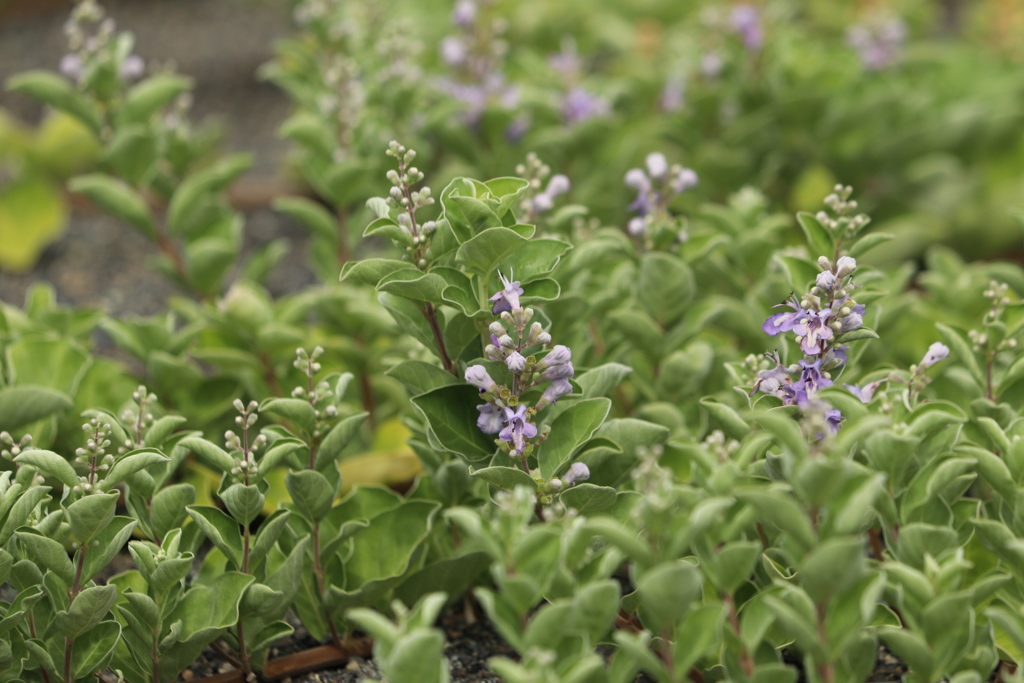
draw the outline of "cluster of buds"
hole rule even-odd
[[[311,353],[302,348],[296,350],[296,359],[292,364],[306,376],[306,387],[298,386],[291,393],[292,397],[308,401],[314,409],[315,423],[312,438],[319,438],[325,430],[326,424],[338,416],[337,406],[329,400],[334,397],[334,392],[327,381],[314,382],[315,375],[323,368],[317,360],[325,352],[322,347],[316,346]],[[323,402],[328,403],[321,411],[317,406]]]
[[[445,37],[440,44],[441,59],[456,72],[455,78],[442,78],[438,84],[440,89],[465,105],[465,120],[472,128],[477,126],[486,107],[497,105],[507,109],[515,108],[519,100],[519,88],[507,82],[503,69],[503,62],[508,50],[508,43],[502,37],[507,30],[507,22],[499,17],[491,17],[487,10],[496,0],[457,0],[452,15],[452,22],[458,33]]]
[[[26,451],[33,450],[32,442],[33,438],[31,434],[26,434],[17,441],[5,430],[0,433],[0,456],[7,460],[12,460]]]
[[[396,141],[391,141],[386,154],[397,159],[398,169],[388,170],[387,177],[392,184],[387,201],[388,205],[398,212],[395,220],[405,233],[410,236],[412,244],[408,248],[409,256],[421,268],[427,264],[421,259],[429,240],[436,229],[435,221],[418,222],[416,214],[421,209],[435,203],[430,188],[425,186],[418,190],[413,190],[412,187],[423,180],[424,174],[417,168],[411,165],[416,155],[415,150],[408,149]]]
[[[86,82],[95,69],[109,69],[123,82],[129,82],[142,76],[145,71],[145,64],[141,57],[131,54],[133,40],[129,34],[117,34],[114,20],[105,16],[105,10],[94,0],[79,0],[64,27],[70,52],[62,57],[59,68],[63,74],[80,85]]]
[[[335,138],[338,144],[335,153],[335,161],[340,162],[352,147],[354,140],[354,124],[362,119],[366,97],[363,81],[356,61],[347,55],[334,54],[327,56],[321,81],[325,91],[315,100],[320,115],[329,120],[335,129]]]
[[[1009,287],[1006,283],[1000,283],[993,280],[983,294],[991,302],[990,307],[983,317],[982,324],[984,328],[989,328],[989,331],[972,329],[967,333],[975,351],[989,351],[990,342],[996,342],[994,347],[991,351],[996,352],[1016,348],[1017,340],[1011,337],[995,339],[1003,329],[1001,319],[1006,307],[1012,302],[1008,295]],[[995,334],[989,334],[990,330]]]
[[[543,441],[548,435],[531,422],[538,412],[573,391],[569,380],[574,374],[570,350],[562,345],[555,345],[539,360],[531,351],[550,344],[551,336],[538,321],[531,322],[534,312],[531,308],[522,306],[520,298],[524,291],[518,282],[499,275],[503,288],[490,298],[493,313],[499,316],[489,327],[491,343],[486,346],[485,354],[490,360],[503,362],[512,375],[511,386],[496,384],[483,364],[467,367],[464,379],[478,388],[481,396],[486,402],[478,407],[480,414],[476,425],[486,434],[498,434],[498,443],[512,455],[521,459],[523,469],[529,472],[527,461],[536,443]],[[530,407],[520,400],[524,391],[549,383],[536,404]],[[574,482],[584,474],[578,470]]]
[[[258,467],[254,455],[256,451],[267,443],[267,436],[260,434],[250,441],[249,436],[249,429],[254,426],[258,419],[258,403],[252,400],[247,406],[239,399],[235,399],[232,406],[240,413],[235,418],[235,422],[241,429],[241,437],[230,430],[225,433],[225,441],[227,449],[231,452],[236,464],[230,471],[231,476],[237,481],[248,485],[250,477],[254,477],[258,471]]]
[[[133,433],[128,433],[124,445],[118,448],[118,452],[122,454],[130,450],[142,447],[143,443],[143,435],[145,431],[154,421],[154,415],[150,411],[151,405],[157,402],[157,396],[148,392],[145,386],[141,385],[132,395],[132,400],[135,404],[134,408],[126,408],[121,415],[121,421],[132,428]]]
[[[668,211],[668,206],[675,196],[697,186],[699,177],[693,170],[677,164],[669,165],[664,154],[657,152],[648,155],[645,160],[646,171],[637,167],[626,172],[624,181],[627,186],[637,191],[637,198],[629,207],[639,215],[631,219],[627,227],[629,234],[638,237],[650,236],[654,229],[664,225],[673,226],[677,222]],[[680,239],[685,240],[685,234],[676,226]]]
[[[517,165],[515,170],[516,174],[530,182],[520,202],[520,206],[525,216],[524,221],[529,223],[553,208],[555,198],[570,191],[571,184],[567,176],[560,174],[552,176],[550,167],[541,161],[535,153],[530,152],[527,156],[525,163]],[[547,179],[547,186],[543,184]]]
[[[898,62],[901,58],[902,48],[907,35],[907,26],[899,17],[886,20],[854,25],[847,30],[847,42],[858,54],[865,69],[869,71],[879,71]]]
[[[854,214],[858,206],[857,200],[849,199],[853,191],[852,187],[838,184],[833,187],[833,192],[825,197],[824,204],[832,213],[822,210],[815,215],[816,220],[824,227],[842,241],[847,240],[857,235],[871,221],[867,215],[862,213]]]
[[[100,489],[95,486],[98,473],[107,471],[113,466],[115,458],[113,454],[108,454],[106,450],[111,444],[112,426],[107,422],[94,417],[81,427],[86,434],[86,445],[75,450],[74,464],[88,468],[89,474],[79,477],[80,481],[72,489],[76,495],[88,495],[94,493],[103,493]]]

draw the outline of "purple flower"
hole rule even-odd
[[[440,45],[440,53],[444,62],[450,66],[460,66],[465,62],[467,55],[467,51],[465,43],[460,37],[454,36],[447,36],[442,41]]]
[[[498,273],[503,286],[502,290],[490,297],[489,301],[493,302],[492,313],[497,315],[505,311],[509,311],[521,308],[519,297],[525,292],[518,281],[511,281],[505,278],[504,274]]]
[[[487,392],[497,385],[489,375],[486,369],[483,365],[474,365],[468,367],[465,373],[465,380],[479,389],[481,393]]]
[[[825,270],[819,274],[816,279],[816,286],[827,292],[831,292],[836,281],[836,275],[829,270]]]
[[[600,96],[590,92],[581,87],[577,86],[570,89],[563,98],[562,109],[563,118],[568,125],[581,123],[590,119],[608,115],[611,109],[608,100]]]
[[[452,15],[452,20],[453,24],[463,27],[471,26],[475,20],[477,13],[477,6],[475,0],[459,0],[454,7]]]
[[[642,235],[646,230],[646,222],[643,218],[635,217],[630,220],[627,226],[627,230],[629,234],[635,236]]]
[[[564,378],[570,378],[574,376],[574,368],[571,362],[547,367],[542,373],[545,378],[553,380]]]
[[[507,141],[513,144],[518,143],[525,135],[529,129],[531,124],[531,120],[529,116],[525,115],[519,115],[507,127],[505,133],[505,137]]]
[[[699,182],[696,172],[688,168],[680,168],[673,175],[669,183],[669,188],[674,192],[678,194],[697,186]]]
[[[624,177],[624,183],[629,187],[641,193],[645,193],[651,189],[651,185],[650,180],[647,175],[642,169],[635,168],[629,170]]]
[[[119,70],[119,75],[122,80],[128,81],[136,79],[142,76],[145,71],[145,62],[139,55],[129,55],[121,64]]]
[[[84,66],[82,60],[78,54],[71,53],[63,56],[59,65],[59,71],[68,78],[77,82],[81,79],[84,73]]]
[[[571,187],[571,183],[568,177],[563,174],[555,174],[549,181],[544,193],[551,197],[556,197],[569,191]]]
[[[928,368],[944,359],[948,358],[950,352],[949,348],[940,342],[934,342],[929,348],[927,352],[919,364],[923,368]]]
[[[647,155],[645,162],[649,176],[656,180],[661,180],[669,170],[669,166],[665,155],[659,152],[654,152]]]
[[[877,381],[866,384],[863,388],[856,385],[844,385],[847,390],[848,390],[862,402],[866,404],[871,402],[874,394],[880,386],[883,381]]]
[[[850,275],[857,269],[857,263],[855,258],[847,256],[839,258],[836,263],[836,277],[841,279]]]
[[[844,418],[839,410],[834,408],[827,411],[825,415],[826,420],[826,424],[831,430],[833,434],[837,433],[841,427],[841,423]]]
[[[802,359],[798,362],[801,368],[801,378],[805,391],[812,393],[832,385],[832,380],[822,375],[821,370],[822,359],[820,358],[811,363]]]
[[[516,373],[520,373],[525,370],[526,362],[526,358],[522,354],[517,351],[514,351],[508,355],[505,362],[510,371]]]
[[[540,369],[566,364],[571,361],[572,354],[569,348],[561,344],[553,347],[551,351],[539,362],[538,367]]]
[[[567,379],[559,378],[552,381],[550,385],[546,388],[537,404],[536,408],[538,411],[550,404],[556,402],[559,398],[572,392],[572,388]]]
[[[581,462],[577,462],[572,464],[570,468],[562,478],[563,482],[568,485],[572,485],[578,482],[588,480],[590,477],[590,472],[588,466]]]
[[[745,46],[749,50],[757,50],[762,46],[764,37],[760,21],[760,15],[757,8],[747,3],[735,6],[729,18],[734,31],[740,34]]]
[[[495,434],[502,430],[505,420],[504,411],[491,403],[480,404],[477,409],[481,412],[476,423],[478,427],[484,434]]]
[[[803,311],[803,315],[793,327],[793,331],[800,339],[800,348],[808,355],[817,355],[824,350],[824,342],[833,337],[833,331],[828,325],[828,319],[832,312],[827,309],[820,311]]]
[[[506,426],[499,432],[499,438],[513,444],[515,452],[520,456],[525,449],[526,439],[534,438],[537,434],[537,427],[525,421],[527,406],[520,404],[515,409],[509,408],[504,408]]]
[[[762,326],[763,331],[770,336],[776,336],[781,333],[793,330],[798,320],[802,318],[807,312],[800,308],[792,302],[788,301],[773,307],[788,306],[795,310],[792,311],[774,314],[769,317]]]
[[[786,368],[777,362],[776,367],[758,372],[758,378],[749,396],[753,396],[758,390],[766,394],[780,396],[780,390],[784,387],[788,388],[792,380]]]
[[[682,78],[676,77],[672,77],[666,83],[659,99],[659,105],[662,111],[667,113],[674,112],[681,110],[685,103],[685,82]]]

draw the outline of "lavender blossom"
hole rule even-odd
[[[548,367],[541,373],[545,378],[553,380],[563,378],[570,378],[574,376],[574,368],[571,362],[569,362],[562,364]]]
[[[800,347],[807,355],[816,355],[824,351],[824,342],[833,338],[833,331],[827,323],[832,311],[827,309],[820,311],[814,311],[804,310],[802,316],[792,328],[795,333],[800,339]]]
[[[518,281],[511,281],[499,272],[499,277],[504,288],[489,298],[489,301],[494,303],[492,309],[492,313],[497,315],[505,311],[510,311],[522,308],[519,297],[525,292]]]
[[[797,323],[807,312],[797,306],[795,303],[787,301],[774,307],[785,306],[789,306],[795,310],[771,315],[762,326],[762,330],[770,336],[774,337],[784,332],[791,331]]]
[[[451,21],[454,25],[462,27],[470,27],[475,21],[477,14],[477,3],[473,0],[458,0],[453,10]]]
[[[474,365],[468,367],[465,373],[465,380],[479,389],[481,394],[489,391],[496,387],[496,383],[489,375],[486,369],[483,365]]]
[[[536,408],[538,411],[550,404],[555,402],[560,398],[572,392],[572,387],[568,380],[563,378],[559,378],[552,381],[551,383],[543,393],[541,398],[538,402]]]
[[[578,482],[589,480],[590,476],[589,468],[583,462],[577,462],[572,464],[566,474],[562,476],[562,482],[567,485],[572,485]]]
[[[659,152],[649,153],[645,160],[645,165],[651,178],[657,180],[661,180],[669,170],[669,166],[665,155]]]
[[[562,104],[562,115],[565,122],[570,125],[581,123],[591,119],[608,115],[611,110],[610,102],[605,98],[581,87],[577,86],[572,88],[565,94]]]
[[[505,422],[504,410],[490,403],[480,404],[477,409],[480,413],[477,423],[478,428],[485,434],[495,434],[501,431]]]
[[[875,393],[882,383],[882,381],[876,381],[867,384],[863,387],[848,384],[843,386],[863,403],[870,403]]]
[[[844,418],[839,409],[832,408],[826,412],[825,417],[826,425],[829,427],[833,434],[837,433],[841,427],[841,423]]]
[[[931,345],[919,364],[920,368],[928,368],[937,363],[949,357],[950,352],[949,348],[941,342],[936,342]]]
[[[760,19],[760,11],[752,5],[744,4],[735,6],[730,16],[730,22],[734,31],[740,35],[746,48],[752,51],[760,49],[763,45],[764,37]]]
[[[542,370],[549,367],[563,365],[570,362],[572,356],[571,351],[568,347],[559,344],[553,347],[551,351],[539,362],[537,367]]]
[[[525,370],[526,364],[526,358],[522,354],[517,351],[514,351],[508,355],[505,361],[509,370],[515,373],[521,373]]]
[[[521,456],[526,446],[526,439],[534,438],[538,432],[537,427],[527,422],[525,417],[527,409],[526,405],[518,405],[515,409],[504,407],[506,426],[500,431],[499,438],[512,444],[516,454]]]
[[[869,71],[878,71],[898,62],[901,56],[902,47],[907,32],[905,23],[897,18],[884,23],[871,25],[863,24],[851,27],[847,33],[847,43],[856,50],[864,68]]]
[[[823,375],[821,369],[822,359],[820,358],[812,362],[802,359],[798,362],[801,369],[801,380],[804,390],[810,393],[814,393],[823,388],[826,388],[832,385],[833,381]]]
[[[440,53],[444,62],[450,66],[455,67],[460,66],[465,63],[467,56],[467,49],[465,43],[460,37],[454,36],[447,36],[440,42]]]

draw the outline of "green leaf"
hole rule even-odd
[[[703,579],[699,569],[685,560],[675,560],[656,565],[639,576],[636,583],[639,600],[639,613],[644,626],[655,633],[660,633],[673,627],[678,620],[701,595]]]
[[[71,464],[60,455],[51,451],[39,449],[27,451],[15,457],[14,461],[20,464],[26,464],[36,467],[45,474],[55,477],[68,487],[74,487],[80,483],[79,478]]]
[[[603,424],[611,408],[611,401],[605,398],[582,399],[567,409],[552,421],[550,435],[540,448],[538,459],[542,477],[548,479],[556,475],[571,459],[573,454],[583,446]]]
[[[187,507],[195,503],[196,497],[196,491],[193,485],[183,483],[166,487],[157,492],[152,498],[150,512],[150,522],[154,533],[158,539],[162,539],[169,531],[180,526],[187,516]]]
[[[511,490],[518,486],[525,486],[532,490],[536,490],[537,484],[532,477],[521,469],[514,467],[492,466],[476,470],[470,469],[470,474],[479,478],[501,489]]]
[[[257,570],[276,544],[286,526],[289,517],[291,513],[287,510],[277,510],[262,522],[254,540],[250,553],[250,566],[251,570]]]
[[[119,457],[99,486],[109,490],[127,479],[130,475],[154,465],[169,462],[170,458],[154,448],[144,448],[132,451]]]
[[[31,269],[37,262],[45,248],[60,237],[65,232],[69,217],[69,207],[63,193],[63,188],[47,176],[25,168],[0,188],[0,265],[6,270],[23,273]]]
[[[618,363],[608,363],[588,370],[575,378],[582,390],[584,398],[593,398],[605,396],[617,387],[632,371],[631,367]]]
[[[412,235],[400,226],[395,220],[388,216],[382,216],[371,222],[366,228],[363,233],[363,237],[372,236],[382,236],[397,242],[400,246],[413,247]]]
[[[773,486],[765,490],[749,490],[738,492],[736,497],[753,505],[758,511],[762,518],[790,535],[807,550],[815,546],[815,534],[809,519],[798,503],[793,499],[791,491],[787,487]]]
[[[975,379],[979,387],[985,387],[985,378],[976,356],[969,343],[959,331],[949,326],[936,322],[936,327],[942,335],[945,341],[952,350],[954,358],[963,364]]]
[[[813,255],[816,252],[819,256],[823,255],[831,259],[834,255],[835,247],[832,236],[826,228],[811,214],[807,212],[799,212],[797,215],[798,222],[804,234]]]
[[[525,284],[546,276],[556,268],[564,255],[573,249],[572,245],[565,241],[559,239],[545,238],[530,239],[500,264],[499,271],[514,274],[514,279]]]
[[[168,104],[180,94],[192,88],[193,84],[192,78],[170,73],[151,76],[129,89],[121,105],[117,110],[118,121],[122,125],[129,123],[146,123],[153,114]]]
[[[0,430],[12,432],[19,428],[56,413],[71,409],[73,404],[70,398],[62,392],[44,387],[23,385],[0,389]]]
[[[264,497],[257,486],[238,483],[229,487],[221,493],[221,498],[233,518],[241,525],[247,525],[256,519],[262,510],[264,502]]]
[[[235,154],[220,158],[212,164],[187,176],[176,189],[169,203],[167,213],[167,228],[173,234],[186,233],[202,207],[203,200],[209,195],[223,190],[250,167],[252,163],[252,155],[242,154]]]
[[[611,507],[615,503],[617,496],[616,488],[583,483],[561,491],[558,499],[564,506],[576,509],[581,514],[592,514]]]
[[[122,516],[116,516],[94,538],[95,546],[88,551],[82,564],[82,570],[81,579],[83,583],[89,581],[109,565],[113,558],[122,552],[137,524],[135,520]]]
[[[851,257],[858,258],[863,254],[877,246],[894,239],[895,235],[884,232],[874,232],[863,236],[848,248],[848,253]]]
[[[296,398],[282,398],[272,397],[260,402],[259,413],[267,412],[285,418],[306,431],[311,431],[316,420],[314,408],[308,401]]]
[[[336,494],[335,488],[322,473],[314,470],[291,471],[284,480],[296,511],[313,524],[320,522],[331,510]]]
[[[852,331],[838,336],[835,341],[838,342],[846,343],[868,339],[880,339],[879,335],[872,328],[862,327]]]
[[[641,307],[656,321],[663,327],[670,326],[680,319],[688,308],[696,289],[693,273],[687,264],[680,258],[660,252],[649,252],[643,258],[638,268],[636,296]]]
[[[249,648],[251,652],[259,652],[269,647],[277,641],[289,636],[294,632],[294,628],[285,621],[274,621],[260,630],[252,639],[249,644]]]
[[[121,634],[121,626],[114,620],[99,623],[76,638],[73,647],[71,663],[72,674],[75,680],[83,679],[103,670],[112,655]]]
[[[431,363],[419,360],[406,360],[388,370],[385,375],[392,377],[403,383],[409,390],[412,395],[421,394],[442,387],[462,383],[458,378]]]
[[[117,599],[118,593],[115,585],[110,584],[102,586],[94,586],[84,589],[74,598],[66,611],[58,612],[54,617],[54,625],[61,634],[68,638],[76,638],[97,626],[107,616]]]
[[[119,491],[106,494],[99,494],[84,496],[67,507],[67,515],[70,522],[71,531],[77,540],[84,545],[88,545],[112,520],[114,516],[117,502],[120,496]]]
[[[308,449],[307,444],[299,439],[287,437],[275,440],[260,459],[257,469],[257,477],[262,480],[274,469],[283,463],[294,453],[299,450]]]
[[[456,262],[462,265],[470,272],[487,278],[495,268],[529,240],[511,228],[500,227],[490,227],[462,244],[456,254]],[[494,224],[500,226],[500,221]]]
[[[364,412],[347,417],[334,426],[323,439],[318,450],[315,465],[315,469],[322,470],[330,464],[336,462],[344,450],[358,434],[360,429],[369,416],[369,413]]]
[[[383,277],[377,284],[377,290],[412,300],[439,304],[443,302],[442,294],[449,285],[447,281],[439,275],[431,273],[424,273],[414,268],[405,270],[395,271]]]
[[[94,173],[76,177],[69,182],[69,189],[85,195],[95,204],[108,213],[134,227],[148,237],[156,239],[156,227],[151,213],[143,197],[121,180],[102,173]]]
[[[242,541],[237,522],[218,508],[207,506],[192,506],[187,509],[189,514],[209,540],[237,567],[241,567],[242,551]]]
[[[34,529],[26,529],[15,533],[20,542],[28,549],[30,556],[34,558],[36,563],[50,570],[66,584],[72,584],[75,569],[63,545],[52,539],[46,537]]]
[[[187,418],[182,416],[166,415],[156,420],[147,430],[144,436],[144,443],[147,447],[154,448],[160,448],[164,443],[178,428],[187,422]]]
[[[335,218],[321,203],[302,197],[282,197],[275,200],[272,205],[273,210],[284,213],[302,224],[315,234],[332,241],[337,240],[339,228]]]
[[[10,78],[6,83],[8,90],[27,94],[59,110],[70,114],[90,128],[98,136],[102,128],[102,118],[95,105],[84,95],[75,90],[70,82],[54,73],[43,70],[34,70],[18,74]]]
[[[493,439],[482,433],[475,425],[479,414],[477,407],[480,403],[479,394],[475,387],[464,385],[454,385],[439,388],[412,399],[412,403],[421,411],[441,446],[446,450],[461,455],[471,461],[480,461],[491,457],[496,449]]]
[[[385,259],[364,259],[359,261],[350,261],[342,268],[339,278],[341,282],[351,279],[376,287],[381,279],[394,272],[410,269],[410,264],[404,261]]]
[[[236,462],[228,453],[211,442],[201,438],[189,437],[178,442],[177,447],[193,452],[206,464],[222,472],[227,473],[236,466]]]

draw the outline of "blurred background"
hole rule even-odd
[[[300,79],[336,82],[289,60],[288,41],[315,41],[317,22],[337,21],[336,51],[358,69],[345,83],[361,87],[353,109],[331,104],[350,120],[345,163],[361,175],[350,196],[349,233],[357,236],[369,219],[362,206],[368,197],[383,193],[383,144],[394,135],[413,143],[435,191],[456,175],[509,176],[530,150],[573,181],[571,200],[602,224],[625,225],[632,196],[621,178],[655,149],[697,171],[701,184],[678,200],[680,212],[694,211],[704,202],[723,202],[749,186],[775,211],[815,210],[836,181],[852,185],[875,227],[898,235],[875,261],[920,258],[927,244],[945,242],[970,259],[1021,258],[1021,211],[1024,202],[1024,0],[768,0],[761,2],[634,0],[500,0],[484,3],[489,23],[459,15],[459,4],[441,0],[332,3],[322,0],[106,0],[107,15],[136,36],[135,50],[148,72],[172,70],[195,78],[189,116],[210,138],[212,153],[252,151],[256,162],[230,196],[246,215],[245,250],[284,236],[292,246],[265,282],[271,294],[293,292],[330,274],[309,266],[303,256],[309,236],[269,206],[278,195],[314,193],[302,171],[309,152],[278,131],[289,116],[331,99],[322,92],[303,98]],[[0,91],[0,300],[19,304],[32,281],[49,280],[64,301],[120,313],[151,314],[163,309],[174,288],[146,263],[152,247],[144,238],[64,190],[64,181],[99,164],[99,146],[80,125],[23,95]],[[0,82],[28,69],[59,69],[68,49],[64,26],[73,3],[61,0],[0,1]]]

